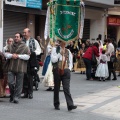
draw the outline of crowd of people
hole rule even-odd
[[[40,36],[37,37],[37,41],[36,39],[31,37],[31,32],[29,28],[25,28],[23,31],[23,34],[19,33],[20,32],[15,33],[14,38],[14,39],[10,38],[6,41],[6,45],[3,49],[3,50],[0,54],[0,69],[1,67],[0,76],[0,80],[1,78],[0,85],[0,89],[1,97],[5,97],[6,95],[6,86],[9,86],[10,94],[9,98],[10,96],[9,102],[13,103],[18,104],[20,98],[27,98],[32,99],[33,97],[33,79],[35,74],[34,74],[36,69],[39,70],[39,62],[41,58],[41,57],[44,53],[44,48],[41,42]],[[73,66],[72,61],[72,56],[71,52],[67,49],[64,47],[66,46],[65,42],[59,42],[61,41],[53,42],[50,41],[47,47],[46,56],[43,69],[43,75],[45,75],[43,82],[48,88],[49,89],[54,86],[54,100],[53,105],[54,103],[55,110],[60,110],[60,106],[59,95],[60,85],[62,85],[66,100],[67,106],[68,111],[70,111],[77,108],[74,104],[72,97],[70,93],[70,72]],[[23,96],[20,95],[23,93]],[[64,64],[62,67],[62,63]],[[68,62],[67,64],[65,63]]]
[[[68,111],[70,111],[77,108],[73,101],[70,91],[70,84],[71,72],[78,71],[82,74],[86,74],[86,80],[97,80],[102,81],[111,80],[111,74],[113,74],[112,80],[117,80],[116,71],[120,74],[120,40],[118,43],[118,47],[112,39],[108,39],[104,40],[104,44],[101,40],[97,40],[96,42],[92,43],[88,40],[84,41],[78,40],[69,42],[69,44],[59,40],[56,41],[50,40],[47,46],[46,51],[42,43],[40,36],[37,36],[37,40],[31,37],[31,32],[29,28],[25,28],[23,31],[23,34],[19,33],[15,33],[15,38],[7,38],[6,45],[0,53],[0,96],[5,98],[6,94],[6,87],[10,86],[9,87],[10,91],[10,102],[15,103],[19,103],[19,97],[20,99],[23,92],[22,98],[26,98],[33,99],[33,78],[35,70],[39,71],[39,65],[41,60],[41,56],[46,52],[46,57],[44,63],[42,71],[42,75],[44,76],[42,83],[47,87],[47,91],[54,91],[54,101],[53,103],[56,110],[60,110],[60,106],[59,95],[60,87],[62,87],[65,95]],[[40,82],[39,77],[38,78],[38,82]]]
[[[6,95],[6,87],[10,86],[9,87],[10,93],[10,99],[9,101],[13,103],[19,103],[19,98],[21,97],[21,93],[24,93],[23,98],[27,98],[32,99],[33,97],[33,76],[35,69],[39,69],[39,64],[37,59],[37,55],[40,60],[43,48],[36,39],[31,37],[31,32],[29,28],[25,28],[23,31],[23,34],[19,33],[20,32],[15,33],[14,38],[8,38],[6,41],[6,45],[0,53],[0,80],[0,95],[1,97],[5,97]]]
[[[74,63],[73,71],[80,71],[81,74],[85,74],[86,72],[86,80],[97,80],[101,81],[101,80],[105,81],[107,80],[111,80],[111,74],[113,74],[113,76],[112,80],[117,80],[116,72],[118,72],[119,73],[118,76],[120,76],[120,40],[118,42],[118,46],[113,39],[112,39],[109,38],[104,40],[104,44],[101,40],[97,39],[96,42],[92,43],[91,44],[90,40],[86,40],[85,42],[77,41],[77,45],[76,42],[70,42],[68,46],[67,47],[71,52],[73,56],[73,65]],[[97,63],[93,64],[93,55],[95,56],[96,62]],[[113,61],[111,60],[114,59]]]

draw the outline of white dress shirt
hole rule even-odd
[[[107,49],[106,53],[105,53],[107,56],[107,60],[110,61],[111,54],[113,53],[115,49],[114,48],[113,44],[111,43],[109,43]]]
[[[62,61],[62,55],[61,54],[56,52],[56,47],[53,47],[52,50],[51,55],[51,59],[52,63],[55,63],[59,61],[57,60]],[[68,65],[70,70],[72,70],[73,66],[73,57],[70,51],[68,49],[69,53],[69,56],[68,61],[69,61]],[[63,61],[65,59],[64,57]]]
[[[18,58],[24,60],[29,60],[30,56],[26,54],[20,54],[19,53]],[[7,59],[11,59],[13,54],[9,53],[10,52],[5,52],[4,55]]]
[[[36,50],[34,52],[37,54],[35,55],[40,55],[41,51],[40,45],[39,45],[38,41],[34,39],[35,41],[35,46]],[[29,48],[29,40],[26,40],[26,44]]]

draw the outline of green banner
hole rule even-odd
[[[62,40],[66,42],[73,40],[75,40],[78,36],[80,17],[80,6],[64,5],[57,4],[56,14],[55,29],[55,34],[57,39]]]
[[[53,39],[55,35],[54,31],[55,25],[55,5],[52,1],[50,7],[50,31],[49,36],[52,40]]]

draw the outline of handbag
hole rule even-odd
[[[93,65],[97,65],[97,60],[93,50],[92,48],[92,55],[91,64]]]
[[[114,62],[112,63],[117,62],[117,58],[115,53],[114,51],[110,57],[110,62]]]

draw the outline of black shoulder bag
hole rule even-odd
[[[92,55],[91,64],[93,65],[97,65],[97,60],[92,47],[91,46],[92,50]]]

